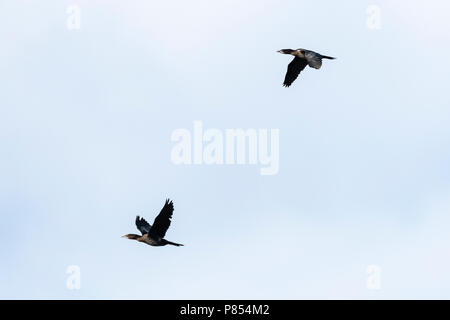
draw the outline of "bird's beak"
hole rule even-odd
[[[281,50],[276,51],[279,53],[282,53]]]
[[[127,238],[127,236],[125,235],[123,236],[121,237],[123,238]]]

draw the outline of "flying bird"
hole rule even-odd
[[[184,245],[176,243],[163,239],[170,225],[174,209],[173,203],[171,200],[167,199],[164,206],[157,217],[155,219],[152,226],[143,218],[137,216],[135,221],[137,228],[143,235],[129,234],[123,236],[123,237],[145,243],[152,246],[163,246],[167,245],[182,246]]]
[[[293,55],[294,59],[289,63],[283,86],[288,87],[295,81],[302,70],[308,65],[313,68],[320,69],[322,64],[322,59],[336,59],[333,57],[322,55],[313,51],[302,49],[293,50],[291,49],[283,49],[278,51],[280,53]]]

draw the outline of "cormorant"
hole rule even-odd
[[[288,66],[288,67],[283,86],[288,87],[295,81],[302,70],[308,65],[313,68],[320,69],[322,63],[322,59],[335,59],[334,57],[326,56],[320,54],[313,51],[302,49],[293,50],[291,49],[282,49],[277,52],[284,54],[289,54],[294,56],[294,58]]]
[[[143,218],[137,216],[135,222],[138,229],[142,234],[142,236],[134,234],[127,234],[122,237],[145,243],[152,246],[164,246],[169,244],[176,246],[183,246],[183,244],[174,243],[164,239],[164,237],[170,225],[172,216],[174,209],[173,203],[171,200],[167,199],[164,206],[158,216],[156,217],[152,226]]]

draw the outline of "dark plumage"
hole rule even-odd
[[[169,227],[171,223],[171,219],[173,214],[174,208],[172,200],[167,199],[164,206],[157,217],[156,217],[152,226],[143,218],[137,216],[135,221],[137,229],[143,234],[141,236],[134,234],[128,234],[123,237],[145,243],[152,246],[164,246],[168,244],[176,246],[182,246],[184,245],[172,242],[165,239],[164,238]]]
[[[306,67],[307,63],[306,59],[302,59],[300,58],[296,57],[289,63],[288,67],[283,85],[286,87],[288,87],[295,81],[302,70]]]
[[[289,54],[294,56],[294,58],[288,66],[288,67],[283,86],[288,87],[295,81],[302,70],[308,65],[313,68],[320,69],[322,64],[322,59],[335,59],[334,57],[326,56],[320,54],[313,51],[302,49],[293,50],[291,49],[282,49],[277,52],[284,54]]]

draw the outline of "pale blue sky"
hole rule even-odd
[[[0,298],[115,299],[280,298],[450,298],[450,166],[450,101],[448,93],[450,40],[447,1],[291,1],[57,1],[0,1],[0,142]],[[171,134],[176,128],[192,128],[193,120],[201,120],[206,128],[276,128],[280,130],[280,172],[273,176],[261,176],[257,166],[175,166],[170,162]],[[166,238],[182,244],[186,246],[155,248],[120,238],[123,234],[136,232],[133,220],[138,213],[151,222],[168,196],[175,201],[174,220]],[[278,49],[304,47],[339,59],[325,62],[321,70],[306,69],[290,89],[281,86],[290,58],[276,53]],[[66,8],[74,3],[81,8],[81,29],[71,31],[66,28]],[[381,290],[366,289],[366,266],[374,264],[381,268]],[[368,5],[377,5],[381,10],[381,30],[371,30],[366,25]],[[81,267],[81,290],[66,289],[69,264]]]

